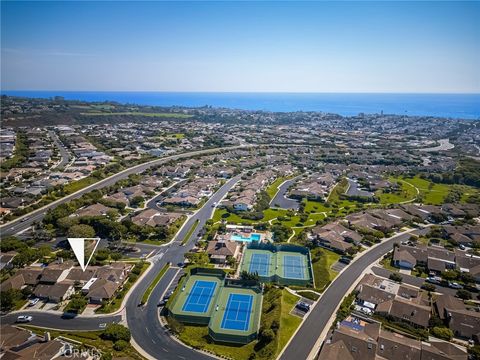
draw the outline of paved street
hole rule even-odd
[[[29,325],[55,329],[80,331],[85,330],[102,330],[101,324],[105,324],[115,322],[117,323],[121,321],[121,315],[99,316],[89,317],[81,316],[71,319],[63,319],[60,313],[55,313],[38,310],[25,310],[25,311],[14,313],[1,317],[1,324],[13,324],[19,315],[30,315],[33,317],[33,321]]]
[[[109,177],[67,196],[53,202],[52,203],[34,211],[17,219],[0,226],[0,231],[4,237],[13,235],[30,227],[33,223],[41,221],[49,209],[53,209],[59,205],[70,201],[70,200],[78,198],[92,190],[99,189],[112,185],[118,181],[126,178],[130,175],[140,173],[151,167],[159,165],[172,160],[176,160],[190,157],[198,155],[202,155],[239,148],[242,146],[232,146],[230,147],[218,148],[194,151],[190,152],[166,157],[158,159],[142,164],[134,166]]]
[[[157,305],[159,301],[168,288],[170,283],[175,277],[179,269],[170,268],[165,275],[154,289],[147,304],[141,307],[138,306],[145,290],[166,262],[170,262],[174,265],[183,261],[185,253],[193,247],[199,232],[212,215],[214,210],[212,204],[220,201],[233,186],[241,179],[240,175],[230,180],[217,191],[196,214],[191,217],[179,232],[174,242],[166,247],[160,261],[154,263],[154,267],[138,285],[127,303],[127,322],[136,343],[153,357],[157,359],[178,359],[182,356],[186,359],[208,359],[212,357],[194,351],[172,339],[169,333],[161,326],[158,316],[159,309]],[[185,247],[180,245],[182,241],[196,220],[200,221]]]
[[[409,275],[404,274],[400,274],[402,277],[402,283],[410,285],[417,287],[421,287],[425,281],[425,279]],[[393,272],[389,270],[379,267],[373,267],[372,270],[374,274],[385,278],[389,278],[389,277]],[[445,287],[439,285],[435,285],[435,292],[446,294],[454,296],[456,295],[457,290]]]
[[[60,140],[56,134],[52,131],[48,131],[48,133],[55,145],[58,149],[61,156],[61,161],[54,167],[57,168],[62,168],[66,166],[69,162],[70,158],[70,154],[69,153],[62,142]]]
[[[171,244],[159,247],[152,247],[152,250],[156,250],[152,258],[153,265],[146,275],[134,288],[126,304],[126,319],[134,340],[137,344],[154,358],[164,360],[177,359],[210,359],[211,357],[205,354],[199,353],[183,345],[171,338],[170,334],[161,325],[159,321],[157,304],[168,288],[170,283],[176,276],[180,269],[174,265],[183,261],[185,253],[193,247],[201,229],[212,216],[214,210],[213,203],[218,203],[240,179],[241,174],[228,181],[207,201],[203,207],[187,220],[186,224],[177,234],[176,238]],[[2,323],[13,323],[18,315],[32,315],[34,319],[31,324],[44,327],[69,330],[98,330],[102,324],[121,321],[121,315],[110,316],[88,317],[79,316],[68,320],[62,319],[60,314],[56,315],[48,313],[29,311],[18,312],[1,318]],[[142,295],[158,273],[168,261],[174,266],[168,270],[152,292],[148,302],[143,306],[139,306]],[[196,220],[200,221],[190,239],[183,247],[181,243]]]
[[[406,233],[395,237],[385,241],[376,247],[370,250],[349,265],[349,267],[337,277],[322,295],[318,302],[295,335],[279,359],[287,360],[298,359],[309,359],[310,353],[315,346],[320,335],[327,325],[336,308],[340,303],[352,285],[360,279],[362,273],[365,269],[392,249],[393,244],[408,240],[412,233]],[[421,232],[424,230],[415,230],[413,233]],[[315,354],[318,352],[319,348],[314,349]]]

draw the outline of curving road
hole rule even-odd
[[[294,183],[295,183],[299,176],[292,179],[287,180],[279,186],[278,191],[273,199],[269,204],[273,207],[277,207],[284,209],[289,209],[298,210],[300,205],[299,200],[292,199],[287,197],[288,188]]]
[[[185,253],[192,249],[199,234],[206,222],[212,217],[214,209],[213,203],[218,203],[241,178],[241,174],[228,181],[193,215],[187,221],[170,244],[157,247],[154,255],[150,258],[152,265],[146,274],[135,286],[129,296],[124,309],[129,329],[136,344],[153,358],[165,360],[196,359],[203,360],[212,359],[209,355],[198,352],[183,345],[171,337],[167,330],[160,324],[157,304],[168,288],[171,282],[178,274],[181,269],[174,265],[183,262]],[[107,323],[120,322],[122,318],[121,314],[89,317],[79,316],[73,319],[62,319],[61,314],[55,314],[38,311],[26,311],[18,312],[1,317],[1,323],[6,324],[13,324],[19,315],[33,315],[33,320],[30,324],[36,326],[55,329],[79,331],[84,330],[101,330]],[[140,301],[146,289],[166,263],[174,264],[165,274],[153,290],[147,303],[143,306],[139,306]],[[181,243],[196,220],[200,221],[184,247]]]
[[[385,241],[376,247],[372,248],[352,263],[336,278],[322,295],[313,309],[296,333],[281,355],[279,359],[283,360],[302,359],[313,359],[317,354],[320,348],[321,342],[318,341],[324,329],[328,326],[331,316],[335,313],[338,306],[351,287],[359,280],[363,272],[372,264],[392,249],[393,244],[408,240],[412,233],[416,234],[424,232],[426,229],[418,229],[395,236]]]
[[[132,174],[140,173],[151,167],[159,165],[169,161],[181,159],[199,155],[204,155],[218,152],[231,150],[252,145],[240,145],[238,146],[234,146],[201,150],[194,151],[165,157],[131,167],[91,185],[72,194],[66,196],[47,205],[31,212],[5,224],[0,226],[0,232],[4,238],[5,237],[13,235],[30,227],[33,223],[41,221],[48,210],[52,209],[59,205],[80,197],[85,194],[93,190],[103,188],[112,185],[118,181],[126,178]]]

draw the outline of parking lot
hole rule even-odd
[[[345,268],[348,264],[338,261],[332,265],[331,268],[333,270],[339,272]]]

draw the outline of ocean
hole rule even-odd
[[[215,107],[220,107],[249,110],[261,110],[279,112],[308,111],[320,111],[340,114],[346,116],[356,115],[360,113],[370,114],[374,113],[397,114],[431,116],[480,120],[480,94],[408,94],[378,93],[244,93],[182,92],[102,92],[80,91],[2,91],[2,94],[17,96],[48,98],[55,96],[61,96],[69,100],[100,101],[112,101],[142,105],[199,107],[207,105]]]

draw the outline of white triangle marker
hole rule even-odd
[[[67,238],[68,241],[83,271],[85,270],[89,263],[100,241],[100,238]],[[95,241],[95,245],[86,263],[85,262],[85,240],[91,240]]]

